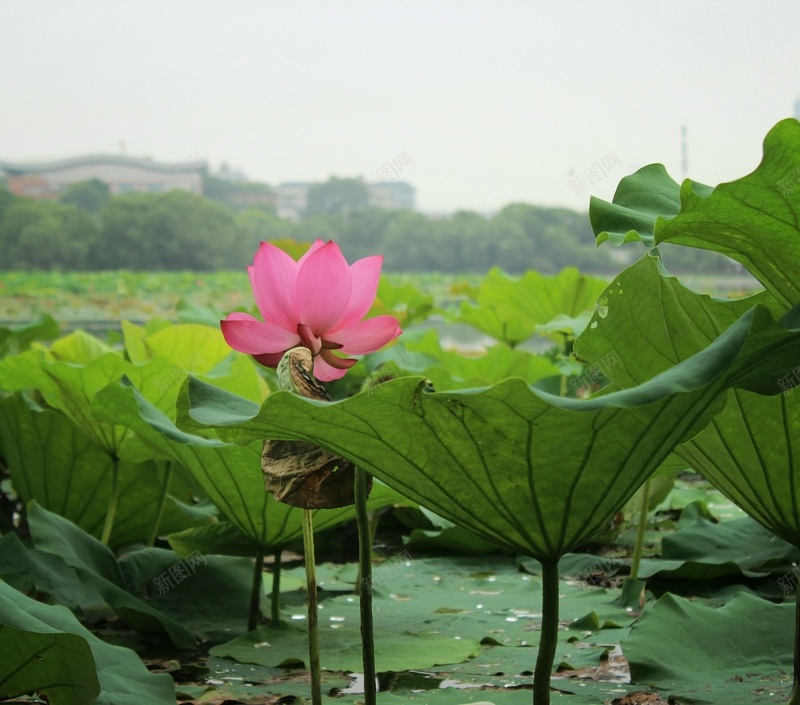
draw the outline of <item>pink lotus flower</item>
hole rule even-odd
[[[244,313],[231,313],[221,323],[221,329],[227,343],[236,350],[251,355],[260,363],[275,368],[287,350],[299,346],[307,347],[314,356],[314,375],[323,382],[341,378],[357,360],[337,356],[334,351],[349,355],[362,355],[380,349],[402,332],[397,321],[391,316],[379,316],[362,320],[375,299],[383,257],[379,256],[366,257],[349,266],[335,242],[319,240],[296,262],[285,252],[270,243],[262,242],[248,273],[256,302],[264,321]]]

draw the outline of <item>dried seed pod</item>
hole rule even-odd
[[[355,466],[348,461],[312,443],[304,441],[265,441],[261,459],[267,491],[271,492],[276,500],[293,506],[311,509],[344,507],[354,503]],[[368,476],[368,489],[372,487],[372,478]]]
[[[276,441],[266,440],[263,447],[261,462],[266,488],[279,502],[306,509],[335,508],[352,505],[354,501],[355,466],[343,458],[308,441]],[[325,401],[332,401],[327,391],[313,376],[313,355],[305,348],[296,348],[287,352],[278,367],[277,372],[281,388],[309,398]],[[367,491],[371,490],[372,478],[367,475]]]

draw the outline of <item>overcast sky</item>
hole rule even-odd
[[[330,175],[372,178],[386,165],[402,159],[402,177],[417,188],[418,207],[426,211],[493,210],[513,201],[587,209],[589,194],[610,198],[619,178],[650,162],[663,162],[674,177],[681,179],[681,125],[687,125],[689,176],[712,185],[742,176],[757,167],[764,135],[780,119],[792,116],[800,91],[800,1],[778,0],[561,2],[437,0],[418,2],[210,0],[174,1],[0,0],[0,161],[48,160],[90,153],[124,153],[174,164],[198,154],[216,169],[223,160],[253,179],[274,185],[287,180],[326,180]],[[570,177],[584,176],[584,193],[576,195]],[[591,168],[605,160],[605,175]]]

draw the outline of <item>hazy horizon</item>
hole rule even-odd
[[[764,134],[779,120],[792,115],[800,84],[793,76],[800,59],[795,27],[800,26],[800,4],[780,0],[761,7],[735,0],[725,3],[679,1],[645,6],[626,0],[593,5],[548,6],[517,2],[380,3],[351,0],[334,5],[307,1],[288,5],[241,0],[237,2],[107,3],[90,0],[36,4],[7,0],[0,8],[8,30],[0,49],[0,161],[43,161],[97,153],[120,153],[174,164],[197,153],[216,170],[223,161],[252,179],[275,185],[285,181],[325,181],[329,176],[373,178],[399,155],[407,157],[400,177],[416,187],[419,210],[441,213],[463,208],[487,213],[515,201],[587,210],[590,195],[610,198],[620,178],[646,164],[661,161],[676,179],[682,178],[681,126],[687,126],[688,176],[709,185],[741,177],[758,166]],[[583,193],[576,193],[569,179],[584,175]]]

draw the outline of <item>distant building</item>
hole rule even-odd
[[[265,208],[273,211],[277,210],[278,197],[276,191],[265,184],[249,181],[242,171],[230,168],[226,162],[222,162],[218,172],[203,175],[203,194],[207,197],[218,201],[236,210],[255,207]]]
[[[406,209],[413,210],[415,206],[415,189],[408,183],[401,181],[385,181],[381,182],[368,182],[366,185],[369,192],[369,206],[387,209]],[[278,204],[277,209],[278,216],[295,222],[299,221],[306,213],[308,206],[308,191],[319,182],[286,182],[276,186]]]
[[[308,206],[308,192],[316,182],[285,182],[278,185],[275,189],[277,193],[277,215],[281,218],[296,222],[302,218],[306,211]]]
[[[225,202],[237,209],[260,207],[265,207],[271,210],[277,211],[277,205],[278,199],[276,193],[267,187],[259,189],[242,189],[228,193],[225,198]]]
[[[107,184],[112,195],[140,192],[159,193],[175,189],[183,190],[202,195],[203,174],[208,170],[208,164],[197,155],[192,155],[180,162],[171,164],[158,163],[149,159],[140,159],[119,155],[93,155],[43,163],[13,163],[0,161],[0,168],[6,175],[8,190],[19,196],[43,199],[56,199],[72,184],[92,179],[97,179]]]
[[[385,181],[381,182],[368,183],[370,199],[370,205],[381,208],[392,209],[404,209],[413,210],[415,207],[415,190],[409,183],[402,181]]]
[[[227,161],[223,161],[220,166],[217,172],[213,174],[214,177],[229,183],[247,183],[248,179],[242,171],[238,169],[230,167]]]

